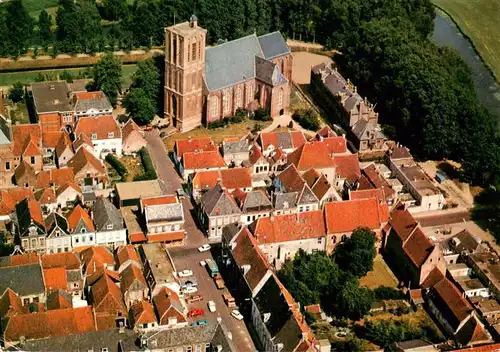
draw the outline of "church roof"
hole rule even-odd
[[[272,59],[278,56],[290,53],[290,49],[288,47],[284,38],[280,32],[276,30],[276,32],[269,33],[258,37],[259,42],[265,59]]]

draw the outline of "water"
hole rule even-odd
[[[479,99],[489,111],[495,115],[500,119],[500,86],[491,73],[487,68],[481,59],[476,53],[469,40],[462,35],[456,25],[446,16],[436,12],[436,16],[434,22],[434,31],[431,39],[438,45],[443,46],[448,46],[454,48],[461,56],[471,70],[472,76],[477,94]]]

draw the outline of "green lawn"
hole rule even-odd
[[[22,0],[23,4],[30,15],[34,17],[37,17],[39,12],[43,9],[45,9],[53,7],[57,7],[58,1],[59,0]]]
[[[471,40],[483,59],[490,68],[498,81],[500,81],[500,4],[500,0],[432,0],[434,4],[442,9],[451,16],[460,28]]]

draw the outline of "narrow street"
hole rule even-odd
[[[200,261],[213,257],[210,251],[200,253],[196,248],[208,242],[205,235],[198,229],[192,215],[194,210],[189,198],[187,196],[183,201],[185,221],[185,229],[187,233],[186,244],[183,246],[169,247],[168,250],[174,262],[177,272],[186,269],[192,270],[198,284],[198,294],[203,295],[203,300],[199,302],[188,304],[188,309],[201,308],[206,312],[203,316],[188,319],[190,323],[204,318],[214,325],[219,317],[231,332],[233,341],[238,351],[245,352],[257,351],[243,321],[238,321],[229,314],[235,308],[227,308],[222,296],[227,290],[218,290],[213,279],[209,275],[205,267],[200,265]],[[174,194],[176,190],[182,187],[182,180],[179,176],[171,159],[157,130],[146,133],[147,146],[151,156],[153,164],[167,194]],[[207,304],[209,300],[215,301],[216,312],[212,313],[208,310]]]

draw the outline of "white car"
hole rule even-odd
[[[214,301],[208,301],[208,308],[210,312],[216,312],[216,306]]]
[[[183,294],[189,294],[197,292],[197,288],[193,286],[185,286],[187,287],[183,287],[181,290]]]
[[[198,246],[198,251],[201,252],[209,251],[211,247],[210,244],[205,244],[203,245],[199,247]]]
[[[206,261],[205,260],[201,260],[200,263],[201,266],[204,267],[206,266]]]
[[[179,277],[189,277],[193,275],[193,272],[190,270],[187,269],[183,270],[177,273]]]
[[[231,315],[236,319],[241,321],[242,319],[243,321],[243,315],[238,311],[240,310],[233,310],[232,312],[231,310]]]

